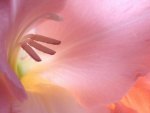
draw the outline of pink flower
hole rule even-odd
[[[150,63],[149,60],[150,55],[149,50],[149,35],[150,37],[149,28],[150,24],[149,19],[149,0],[114,0],[116,1],[110,0],[70,0],[66,1],[60,0],[38,0],[17,1],[15,0],[11,2],[11,11],[7,4],[10,2],[4,1],[1,2],[2,6],[1,11],[6,12],[1,21],[4,27],[2,27],[1,40],[6,39],[0,42],[1,49],[0,50],[0,59],[1,57],[0,71],[3,76],[1,85],[3,94],[0,98],[4,99],[0,104],[2,107],[3,102],[8,105],[4,107],[10,107],[9,103],[13,103],[13,110],[19,109],[22,113],[28,113],[32,112],[39,113],[53,112],[60,113],[100,113],[98,112],[107,113],[121,113],[129,112],[134,113],[147,113],[150,111],[147,107],[143,108],[139,105],[139,101],[142,97],[145,99],[149,98],[146,89],[149,88],[145,80],[142,86],[135,85],[135,83],[139,84],[137,80],[139,76],[143,75],[144,79],[148,76]],[[24,56],[23,50],[21,48],[17,59],[16,57],[20,46],[20,42],[24,44],[28,43],[31,47],[31,40],[34,41],[33,38],[26,42],[26,35],[31,32],[36,35],[40,35],[53,38],[62,42],[59,46],[43,44],[46,46],[57,52],[54,56],[50,56],[35,50],[37,54],[32,54],[33,52],[26,51],[32,58],[38,61],[43,60],[42,62],[35,62],[30,57]],[[59,22],[53,21],[45,21],[40,18],[47,16],[47,14],[54,15],[56,16],[50,16],[50,19],[56,20],[57,14],[63,16],[63,21]],[[129,100],[134,100],[135,93],[134,88],[139,87],[143,93],[135,98],[137,98],[135,102],[127,102],[126,97],[132,98]],[[19,75],[22,83],[25,88],[26,92],[23,89],[15,74],[10,67]],[[26,99],[19,101],[6,98],[8,97],[16,97],[20,99]],[[148,107],[149,101],[143,100],[141,103],[147,102],[143,105]],[[2,112],[7,112],[8,109],[3,107]],[[28,98],[24,97],[27,92]],[[36,19],[36,23],[31,25]],[[6,86],[8,90],[4,90]]]

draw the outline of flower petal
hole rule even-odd
[[[23,102],[21,102],[17,101],[13,103],[13,111],[17,111],[21,113],[87,113],[86,110],[83,109],[71,95],[71,94],[66,91],[65,89],[58,86],[52,85],[54,84],[46,83],[48,82],[42,79],[42,78],[37,75],[28,75],[22,79],[22,81],[28,93],[28,99]]]
[[[130,108],[125,106],[121,103],[117,103],[116,102],[115,107],[114,111],[113,109],[111,113],[138,113],[138,112]]]
[[[137,77],[144,74],[150,70],[148,68],[150,64],[149,59],[150,55],[149,40],[150,35],[149,31],[150,25],[149,18],[150,18],[148,13],[149,9],[148,0],[133,0],[132,2],[128,0],[115,0],[117,1],[104,0],[100,1],[98,0],[90,1],[92,0],[87,0],[85,5],[84,1],[77,0],[75,1],[67,2],[68,4],[63,11],[62,15],[64,15],[64,22],[58,23],[59,24],[52,22],[41,25],[37,32],[37,33],[52,37],[61,40],[62,42],[61,46],[57,47],[57,52],[54,57],[50,58],[49,63],[47,60],[42,64],[47,66],[45,67],[45,71],[49,70],[47,73],[41,74],[53,82],[62,86],[70,90],[79,100],[82,104],[88,106],[88,108],[102,104],[106,104],[120,100],[122,96],[126,93],[135,82]]]
[[[137,110],[138,113],[149,113],[150,111],[150,106],[149,108],[150,102],[150,81],[149,81],[150,79],[146,77],[141,77],[136,83],[132,89],[127,93],[121,101],[123,104],[127,106],[136,110]]]
[[[12,0],[11,3],[12,7],[11,11],[12,15],[12,20],[14,23],[13,27],[15,28],[14,32],[16,32],[17,30],[18,34],[16,35],[20,35],[26,30],[27,30],[28,27],[32,27],[30,26],[35,22],[39,20],[37,19],[44,18],[46,19],[48,15],[52,16],[52,21],[54,18],[55,17],[51,15],[53,14],[54,16],[54,14],[62,9],[64,5],[65,1],[66,0],[42,0],[42,3],[41,0]]]
[[[31,0],[33,1],[29,0],[12,0],[11,2],[12,8],[12,12],[14,16],[21,16],[20,18],[29,16],[29,14],[32,18],[35,15],[37,15],[35,16],[43,14],[47,13],[56,12],[60,11],[63,7],[66,0],[42,0],[42,3],[41,0]],[[36,13],[37,11],[38,13],[38,14]],[[33,13],[34,15],[32,15]]]
[[[10,113],[10,108],[11,104],[10,106],[11,100],[11,96],[12,96],[9,91],[7,87],[6,88],[6,83],[5,85],[3,78],[2,80],[2,76],[0,73],[1,78],[0,76],[0,93],[1,91],[0,96],[0,113]]]
[[[8,62],[7,56],[8,52],[7,50],[8,50],[7,46],[9,38],[7,34],[11,33],[9,32],[10,26],[9,27],[10,21],[10,11],[9,6],[10,8],[9,0],[3,0],[1,1],[0,2],[0,18],[1,16],[0,21],[1,24],[0,29],[0,80],[1,78],[4,82],[5,80],[4,84],[5,88],[7,85],[8,90],[12,93],[12,95],[20,99],[24,98],[25,97],[25,93],[22,86],[19,81],[17,77],[14,73],[10,67],[9,63]]]
[[[1,16],[0,21],[1,24],[0,29],[0,40],[3,40],[1,41],[0,42],[0,47],[1,45],[0,49],[1,47],[0,55],[2,55],[2,53],[6,50],[5,46],[7,45],[5,45],[7,42],[7,36],[6,38],[7,35],[6,34],[8,33],[9,25],[10,19],[9,21],[10,17],[10,10],[9,5],[10,7],[9,2],[9,0],[1,0],[0,3],[0,18]]]

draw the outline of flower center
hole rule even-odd
[[[37,42],[37,41],[46,43],[55,45],[59,45],[61,42],[61,41],[54,39],[50,38],[40,35],[29,34],[29,35],[24,36],[26,37],[25,39],[27,40],[25,40],[20,43],[22,48],[27,52],[30,57],[31,55],[31,59],[32,58],[36,61],[38,62],[42,60],[41,59],[37,53],[32,49],[32,47],[40,51],[48,54],[53,55],[56,53],[55,51],[44,46]]]
[[[19,31],[17,35],[17,37],[14,41],[14,43],[10,46],[9,55],[7,56],[11,56],[9,60],[10,63],[13,69],[17,74],[19,77],[20,78],[27,72],[33,67],[31,66],[38,65],[35,63],[38,62],[42,61],[41,56],[40,56],[38,51],[35,50],[38,50],[42,52],[51,55],[53,55],[57,52],[47,47],[46,48],[47,44],[58,45],[62,42],[60,41],[49,37],[43,36],[39,34],[30,33],[30,31],[34,30],[37,26],[38,25],[48,20],[57,21],[61,21],[62,19],[60,16],[54,13],[48,13],[46,14],[41,15],[34,19],[24,24],[25,26],[20,27]],[[33,60],[29,60],[31,59],[27,56],[29,55]],[[36,62],[33,61],[34,59]],[[22,49],[19,48],[21,47]],[[17,55],[17,59],[16,57]],[[38,64],[40,64],[39,62]]]
[[[21,44],[20,42],[22,48],[26,51],[28,55],[36,61],[39,62],[41,61],[41,59],[38,54],[34,51],[35,50],[31,48],[33,48],[37,49],[43,52],[48,54],[53,55],[56,53],[55,51],[48,48],[38,43],[39,42],[42,42],[55,45],[59,45],[61,42],[57,40],[43,36],[41,35],[29,34],[25,36],[22,38],[26,40],[22,41],[21,40]],[[41,22],[46,20],[48,19],[56,21],[61,21],[62,19],[61,17],[54,13],[49,13],[51,14],[45,14],[38,17],[34,20],[33,19],[33,23],[32,21],[30,25],[28,25],[29,29],[31,25],[32,27],[32,24],[37,23],[35,22],[41,23]],[[36,42],[37,40],[38,42]]]

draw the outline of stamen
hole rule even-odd
[[[21,43],[21,47],[32,57],[35,61],[40,62],[41,60],[41,59],[32,48],[28,45],[26,41]]]
[[[40,60],[41,62],[41,59],[33,49],[32,50],[32,47],[36,49],[40,50],[40,51],[48,54],[53,55],[56,53],[55,51],[44,46],[39,43],[36,42],[36,41],[48,43],[49,44],[58,45],[62,42],[61,41],[54,39],[39,35],[33,34],[28,34],[30,35],[26,35],[25,37],[26,41],[25,39],[22,43],[21,41],[21,46],[34,60],[39,62]],[[29,46],[33,46],[31,47]]]
[[[45,15],[46,19],[49,19],[57,21],[62,21],[64,19],[62,17],[54,13],[49,13],[51,14],[47,14],[46,17]]]
[[[33,47],[45,53],[52,55],[54,55],[56,52],[40,44],[36,42],[31,39],[29,39],[28,44]]]
[[[46,37],[47,36],[38,35],[30,34],[32,35],[27,37],[29,37],[33,40],[47,43],[49,44],[58,45],[62,42],[61,41],[54,39]]]

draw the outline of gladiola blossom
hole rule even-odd
[[[0,113],[18,112],[25,113],[97,113],[149,113],[150,111],[148,107],[149,103],[148,99],[149,81],[146,77],[148,77],[150,63],[149,60],[150,55],[149,40],[150,35],[149,30],[150,23],[149,20],[149,0],[85,0],[31,0],[2,0],[0,3],[0,10],[1,16],[0,21],[2,24],[0,35],[0,69],[1,81],[0,88],[1,92],[0,99]],[[49,39],[61,41],[61,45],[56,45],[41,43],[43,39]],[[54,54],[56,50],[56,55],[51,56],[44,53]],[[138,95],[134,94],[139,91],[142,92]],[[142,76],[143,79],[137,79]],[[141,101],[142,106],[139,106]]]

